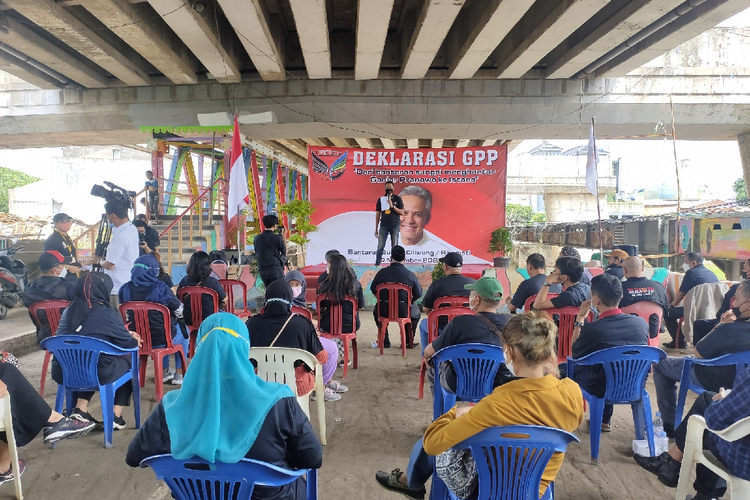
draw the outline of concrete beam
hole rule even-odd
[[[26,82],[43,89],[52,89],[61,87],[62,83],[44,72],[0,49],[0,70],[4,71],[25,81]]]
[[[304,158],[307,158],[307,148],[299,143],[295,140],[291,139],[277,139],[276,142],[298,155]]]
[[[750,200],[750,132],[739,135],[737,140],[739,148],[743,172],[743,176],[745,181],[746,192]]]
[[[380,138],[382,144],[385,149],[395,149],[396,147],[394,140],[387,138]]]
[[[492,0],[477,24],[472,30],[467,39],[463,44],[456,57],[449,66],[449,79],[460,79],[471,78],[484,63],[505,37],[526,13],[533,4],[535,0]]]
[[[305,142],[306,144],[314,146],[325,146],[327,145],[323,140],[315,138],[302,138],[301,140]]]
[[[329,34],[326,4],[326,0],[289,0],[295,23],[309,79],[331,79],[331,64]]]
[[[431,147],[434,148],[442,148],[444,140],[442,139],[432,139],[431,143]]]
[[[496,54],[498,63],[497,78],[521,78],[550,52],[567,38],[586,21],[607,4],[611,0],[563,0],[556,4],[551,1],[537,3],[536,9],[530,9],[498,47]]]
[[[466,147],[469,145],[470,139],[459,139],[457,142],[456,147]]]
[[[169,39],[169,33],[165,36],[161,34],[145,19],[141,17],[130,3],[125,0],[81,0],[81,5],[154,66],[166,77],[175,84],[194,84],[198,82],[192,62],[184,51],[176,50],[171,45],[175,42]]]
[[[227,43],[227,38],[222,39],[217,31],[214,12],[210,2],[204,2],[205,10],[200,15],[183,0],[148,0],[148,2],[211,74],[219,83],[238,83],[241,79],[239,64]]]
[[[8,0],[4,2],[26,18],[48,31],[48,32],[128,85],[135,86],[146,86],[151,84],[150,77],[140,68],[133,63],[128,56],[106,41],[92,29],[64,8],[58,5],[52,0]]]
[[[351,147],[345,138],[338,138],[330,137],[329,139],[335,147],[343,148],[347,148]]]
[[[594,76],[619,77],[628,73],[681,44],[699,35],[706,30],[716,25],[734,15],[747,9],[749,4],[747,0],[707,0],[706,2],[695,7],[669,24],[641,41],[634,43],[632,47],[605,63],[593,73]]]
[[[410,149],[417,149],[419,146],[419,139],[410,138],[408,139],[407,140],[407,147]]]
[[[284,80],[286,76],[283,59],[276,40],[281,38],[279,33],[274,37],[267,13],[259,0],[218,0],[221,7],[238,36],[243,46],[253,62],[253,64],[263,80]]]
[[[424,78],[444,40],[466,0],[425,0],[414,31],[405,54],[402,66],[402,79],[420,79]]]
[[[29,57],[67,77],[85,87],[92,88],[99,88],[108,86],[108,77],[92,64],[62,49],[57,45],[47,40],[31,30],[25,25],[11,18],[5,16],[0,19],[0,41]]]
[[[367,138],[355,138],[355,140],[361,149],[362,148],[368,149],[372,149],[375,147],[374,146],[371,140]]]
[[[357,13],[355,63],[355,80],[361,80],[374,79],[378,78],[382,58],[388,29],[390,23],[394,0],[358,0]]]
[[[685,1],[683,0],[633,0],[605,19],[594,18],[591,22],[596,21],[594,29],[562,54],[550,54],[550,61],[554,61],[548,68],[546,75],[550,79],[570,78],[633,36],[640,32]],[[604,9],[601,14],[608,13],[610,9]]]
[[[273,157],[279,161],[289,165],[302,172],[307,174],[307,157],[303,157],[274,141],[268,140],[249,140],[248,142],[250,146],[256,148],[255,144],[262,146],[256,149],[258,153]]]

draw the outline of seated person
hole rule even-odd
[[[136,468],[144,458],[161,454],[170,454],[177,459],[186,459],[197,456],[211,462],[237,463],[244,458],[259,460],[286,469],[320,468],[322,464],[322,447],[309,421],[289,387],[275,382],[266,382],[257,376],[249,359],[250,342],[247,329],[240,319],[232,314],[220,312],[207,318],[200,327],[195,355],[181,389],[167,393],[145,422],[130,444],[126,456],[126,464]],[[305,480],[301,477],[291,483],[278,487],[255,487],[253,499],[306,500]]]
[[[695,357],[709,359],[718,357],[725,354],[750,351],[750,308],[737,309],[750,301],[750,280],[744,280],[740,284],[732,301],[732,308],[723,314],[719,324],[695,346]],[[658,405],[664,421],[664,428],[669,437],[673,436],[677,396],[676,384],[681,380],[685,358],[670,356],[653,365],[653,373]],[[735,379],[735,366],[714,367],[695,365],[690,375],[692,383],[696,383],[708,391],[717,392],[722,387],[731,387]]]
[[[471,343],[479,343],[503,346],[501,332],[512,316],[508,314],[499,314],[495,312],[499,306],[502,295],[502,284],[494,277],[484,276],[472,284],[464,285],[465,289],[470,291],[469,304],[474,314],[469,314],[456,317],[448,323],[444,331],[430,344],[425,347],[423,357],[429,365],[431,357],[438,351],[448,346]],[[457,383],[455,371],[451,363],[447,362],[440,365],[441,385],[448,390],[455,392]],[[513,375],[503,363],[496,374],[494,386],[499,386],[512,379]],[[434,378],[434,368],[429,368],[428,377],[432,385]]]
[[[378,471],[375,478],[382,487],[415,499],[423,499],[425,494],[425,484],[432,474],[435,466],[435,456],[489,427],[516,425],[539,425],[562,429],[571,432],[578,428],[583,418],[583,400],[579,385],[568,379],[559,379],[555,363],[555,343],[557,328],[545,313],[527,312],[511,317],[502,332],[506,360],[512,363],[517,379],[500,386],[473,407],[454,408],[433,422],[427,429],[423,438],[418,441],[414,447],[406,472],[396,469],[389,473]],[[542,476],[540,495],[544,493],[559,471],[564,457],[564,453],[555,453],[549,462]]]
[[[66,417],[52,410],[45,401],[21,373],[16,366],[7,362],[0,362],[0,399],[10,393],[13,430],[17,447],[22,447],[30,442],[43,430],[44,443],[52,444],[62,439],[75,438],[86,434],[94,428],[96,424]],[[0,434],[0,484],[14,479],[6,434],[4,430]],[[19,460],[19,470],[21,475],[25,470],[25,460]]]
[[[717,325],[722,315],[731,308],[730,303],[735,294],[740,283],[736,283],[732,285],[724,296],[721,307],[716,314],[716,319],[707,319],[697,320],[693,322],[692,336],[693,344],[695,345]],[[750,258],[743,263],[743,269],[741,274],[745,280],[750,273]]]
[[[666,310],[669,302],[665,288],[662,284],[647,278],[643,276],[643,262],[637,257],[627,257],[622,264],[623,275],[626,279],[622,284],[623,292],[623,296],[620,302],[620,308],[624,308],[636,303],[646,301],[652,302],[660,306]],[[649,319],[649,334],[650,338],[656,338],[659,334],[659,318],[656,314],[652,314]]]
[[[76,282],[76,298],[62,314],[57,335],[73,335],[86,336],[99,339],[123,348],[133,348],[140,346],[141,340],[137,333],[128,331],[123,322],[120,314],[110,307],[110,297],[113,284],[108,274],[92,272]],[[111,383],[131,370],[131,356],[100,355],[98,365],[98,376],[101,384]],[[117,389],[114,395],[114,429],[121,430],[125,428],[126,423],[122,416],[123,407],[128,406],[132,389],[132,381],[128,381]],[[99,423],[88,412],[88,405],[94,393],[92,390],[82,392],[72,392],[77,401],[70,416],[83,421]],[[52,357],[51,378],[60,385],[63,381],[63,373],[57,359]]]
[[[325,254],[325,260],[327,267],[330,263],[330,257],[333,255],[340,255],[339,251],[335,249],[330,249]],[[328,275],[328,271],[327,269],[321,273],[318,277],[316,285],[316,290],[322,282],[326,280]]]
[[[606,273],[595,277],[591,280],[591,298],[582,304],[576,320],[571,340],[571,354],[575,360],[607,348],[631,345],[648,345],[648,324],[640,317],[622,313],[618,306],[623,295],[621,282],[615,275]],[[581,387],[594,397],[603,398],[606,390],[606,380],[603,368],[599,365],[575,367],[574,379]],[[603,432],[611,431],[612,404],[605,404],[601,428]],[[591,309],[595,310],[600,314],[597,321],[583,324]],[[566,376],[567,364],[563,363],[560,367],[561,375]]]
[[[153,228],[149,226],[147,222],[144,219],[139,219],[140,215],[133,221],[133,226],[135,226],[138,231],[139,239],[139,253],[141,256],[157,251],[157,249],[160,245],[160,240],[159,233]]]
[[[678,320],[684,316],[684,307],[679,306],[687,293],[693,288],[698,285],[706,283],[717,283],[718,279],[716,275],[702,264],[704,260],[700,253],[694,252],[685,254],[683,267],[686,271],[683,279],[679,288],[665,313],[664,319],[665,325],[673,340],[662,345],[668,348],[673,348],[677,347],[683,349],[687,347],[686,341],[682,337],[678,346],[675,342],[677,329],[678,327]]]
[[[750,416],[750,368],[743,370],[737,377],[731,391],[720,388],[718,393],[707,391],[699,395],[692,407],[674,432],[675,443],[669,450],[656,457],[644,457],[634,454],[634,458],[640,466],[658,476],[659,481],[672,488],[677,488],[687,433],[688,419],[693,415],[702,415],[708,427],[715,430],[723,430],[740,420]],[[750,435],[733,442],[726,441],[712,433],[704,432],[703,449],[710,451],[731,474],[750,482],[750,468],[747,461],[750,456]],[[721,498],[726,490],[726,482],[703,465],[699,463],[696,468],[696,479],[693,485],[697,492],[691,500],[709,500]]]
[[[304,276],[299,270],[293,270],[286,273],[283,279],[289,284],[292,289],[293,297],[293,305],[307,310],[307,305],[305,296],[307,289],[306,281]]]
[[[336,366],[335,358],[337,351],[334,343],[326,339],[320,339],[311,321],[304,316],[291,313],[292,291],[288,283],[282,280],[277,280],[268,286],[266,292],[266,302],[263,313],[248,318],[246,324],[252,344],[257,347],[281,347],[301,349],[313,354],[323,366],[323,379],[326,384],[325,401],[335,401],[341,398],[340,394],[349,389],[332,379]],[[315,375],[312,369],[299,360],[295,365],[297,395],[308,394],[315,386]],[[329,356],[334,356],[334,362],[326,368]],[[322,340],[328,344],[328,349],[323,349]]]
[[[73,301],[75,297],[75,282],[64,279],[67,272],[63,257],[58,251],[46,251],[38,258],[38,266],[41,273],[40,277],[26,286],[21,296],[23,304],[27,308],[36,303],[49,300],[60,300]],[[38,311],[39,324],[35,321],[33,315],[29,314],[37,329],[37,344],[52,335],[45,311]]]
[[[613,275],[622,280],[624,275],[623,273],[622,262],[629,257],[628,253],[621,249],[614,249],[609,253],[603,254],[608,260],[608,265],[606,268],[605,273]]]
[[[554,271],[547,278],[542,285],[535,299],[532,307],[537,310],[541,310],[566,307],[579,307],[590,295],[590,286],[581,282],[580,281],[583,274],[583,266],[580,260],[573,257],[559,257],[556,262]],[[547,296],[551,287],[557,283],[562,284],[564,289],[558,296],[548,299]]]
[[[524,308],[526,301],[532,296],[538,294],[547,278],[546,273],[546,264],[544,256],[538,253],[533,253],[526,258],[526,269],[530,278],[520,283],[508,306],[510,312],[515,313]],[[561,284],[557,283],[551,286],[547,292],[559,294],[562,290]]]
[[[170,336],[174,345],[182,345],[184,356],[188,355],[188,336],[179,321],[182,316],[183,304],[174,294],[167,284],[159,280],[160,264],[151,253],[140,257],[135,262],[131,274],[131,281],[123,285],[118,292],[120,305],[130,301],[144,301],[159,304],[168,308],[170,312],[170,323],[171,327]],[[167,347],[163,317],[161,313],[151,310],[148,314],[152,348],[163,348]],[[163,382],[178,385],[182,385],[182,361],[181,356],[174,354],[176,371],[169,370],[169,356],[163,357]],[[136,330],[132,312],[128,312],[128,328],[132,331]]]
[[[422,296],[422,290],[418,279],[414,273],[406,268],[403,264],[406,258],[406,253],[403,246],[397,245],[392,248],[390,265],[378,271],[371,282],[370,289],[375,295],[377,286],[384,283],[397,283],[409,286],[412,290],[411,304],[406,304],[406,292],[399,292],[399,318],[410,317],[411,323],[406,334],[407,348],[411,337],[412,343],[421,314],[416,302]],[[376,297],[377,303],[373,311],[375,322],[379,328],[379,316],[388,316],[388,291],[383,291],[380,297]],[[383,344],[383,348],[390,348],[391,342],[386,328]],[[418,344],[412,344],[413,348]]]
[[[159,264],[159,270],[158,279],[163,282],[171,289],[174,291],[176,288],[173,283],[171,276],[164,269],[162,265],[161,255],[157,252],[152,252],[151,255],[153,255],[156,259]]]
[[[210,277],[211,271],[209,256],[206,252],[198,251],[191,256],[188,262],[186,271],[187,275],[183,277],[178,286],[177,297],[180,298],[180,289],[190,286],[199,286],[209,288],[217,292],[220,304],[218,305],[220,310],[225,309],[227,297],[226,293],[218,280]],[[214,312],[214,306],[212,298],[205,293],[202,297],[202,318],[204,319]],[[187,326],[197,326],[199,325],[192,325],[192,312],[189,299],[184,302],[183,317]]]
[[[466,305],[468,305],[468,298],[471,292],[463,287],[464,285],[473,284],[476,280],[462,275],[463,258],[459,252],[449,252],[438,260],[443,263],[445,271],[444,277],[432,282],[426,293],[424,295],[422,303],[424,313],[429,314],[434,308],[435,300],[445,297],[462,296],[467,298]],[[420,340],[423,356],[425,346],[429,343],[428,324],[427,317],[419,323]],[[438,317],[438,335],[442,332],[448,323],[446,317]]]
[[[572,257],[582,262],[581,256],[579,252],[576,248],[567,246],[562,248],[557,258],[564,257]],[[590,278],[585,274],[587,273],[582,273],[581,277],[579,281],[584,284],[590,285]],[[598,251],[592,258],[598,254]]]
[[[209,260],[211,263],[211,268],[212,270],[210,276],[216,280],[220,280],[227,279],[227,275],[228,263],[224,259],[223,253],[219,251],[214,250],[214,251],[209,252]]]

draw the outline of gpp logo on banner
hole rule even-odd
[[[321,149],[316,151],[310,150],[312,161],[312,169],[317,176],[325,180],[334,181],[343,175],[346,169],[346,163],[348,155],[348,151],[344,151],[332,149]]]

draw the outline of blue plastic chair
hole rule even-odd
[[[645,385],[646,379],[653,363],[666,358],[666,353],[657,347],[634,345],[609,348],[595,352],[579,359],[567,358],[567,376],[574,380],[574,366],[602,365],[605,373],[606,383],[605,397],[601,399],[591,395],[582,388],[583,396],[590,406],[590,439],[592,464],[598,461],[604,404],[631,404],[637,440],[644,439],[644,428],[649,445],[650,456],[654,456],[654,447],[653,424],[650,401]]]
[[[736,374],[738,374],[750,365],[750,351],[744,351],[744,352],[728,354],[716,358],[708,359],[702,359],[691,357],[684,357],[684,364],[679,387],[679,392],[675,414],[675,419],[674,428],[678,427],[682,421],[685,403],[688,390],[691,390],[699,395],[705,391],[701,386],[691,381],[690,373],[694,365],[712,366],[714,367],[734,365]]]
[[[111,448],[114,423],[114,394],[116,389],[132,379],[134,407],[135,429],[140,428],[140,396],[138,347],[125,349],[102,340],[85,336],[69,335],[59,335],[42,340],[41,347],[52,353],[60,365],[63,373],[63,384],[58,386],[55,409],[58,413],[62,413],[64,403],[67,398],[66,412],[69,416],[75,404],[73,391],[99,391],[100,395],[106,448]],[[103,385],[99,383],[97,367],[99,358],[101,354],[121,356],[131,355],[131,369],[114,382]]]
[[[448,346],[435,353],[431,359],[435,372],[434,395],[434,407],[433,418],[437,419],[455,405],[456,401],[478,402],[483,398],[493,392],[495,377],[500,366],[504,361],[503,348],[490,344],[472,343]],[[441,386],[439,373],[440,363],[450,361],[456,374],[457,383],[456,392],[452,393]]]
[[[564,453],[571,442],[580,442],[574,434],[558,429],[533,425],[516,425],[518,426],[490,427],[454,446],[455,449],[470,449],[475,460],[478,474],[478,489],[477,500],[539,500],[539,492],[542,476],[549,461],[555,452]],[[431,499],[457,498],[445,485],[436,474],[433,474]],[[554,496],[554,482],[550,484],[541,500],[552,500]]]
[[[307,500],[317,500],[317,469],[287,470],[271,464],[251,459],[244,459],[237,463],[211,463],[197,456],[187,460],[176,460],[169,454],[153,456],[145,459],[140,463],[140,467],[151,467],[158,478],[165,482],[176,500],[249,500],[256,485],[263,486],[278,487],[292,482],[307,473]]]

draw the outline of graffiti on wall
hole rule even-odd
[[[700,248],[702,256],[718,258],[742,260],[750,259],[750,218],[714,218],[712,219],[701,219],[700,224]]]

